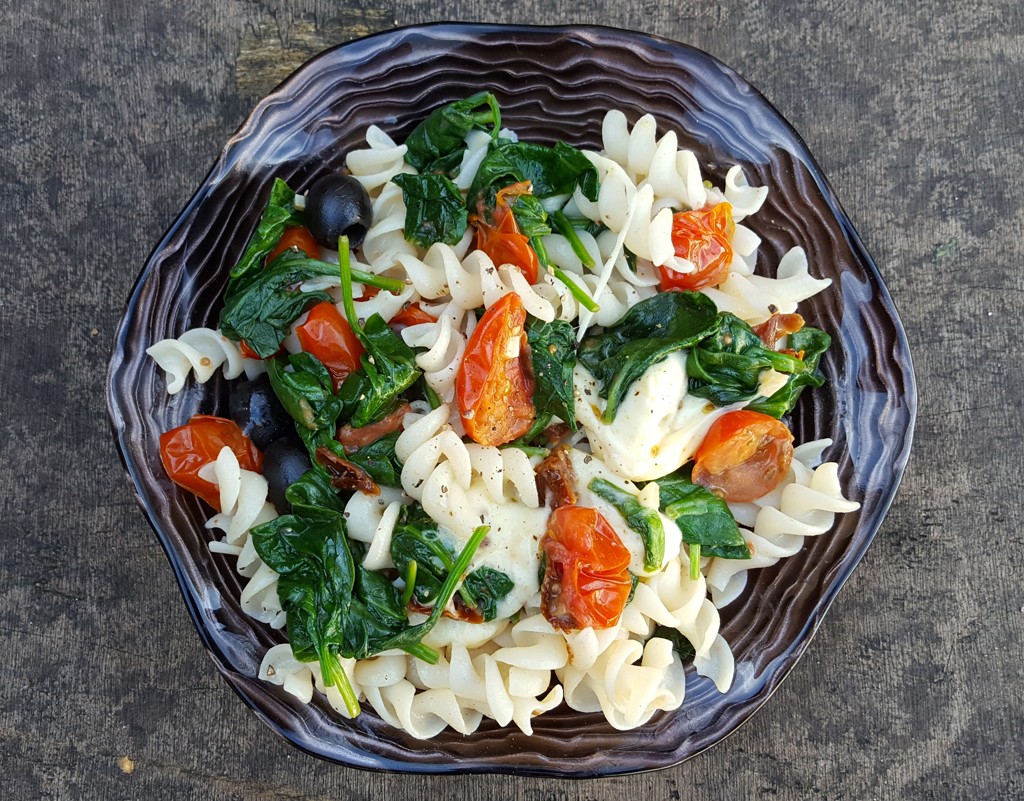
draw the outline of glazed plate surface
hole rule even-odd
[[[656,37],[598,27],[555,28],[443,24],[392,30],[342,45],[313,58],[256,106],[148,260],[133,289],[116,337],[109,373],[108,402],[115,438],[138,497],[167,555],[204,644],[227,681],[264,722],[304,751],[354,767],[412,772],[495,772],[573,777],[608,775],[668,767],[724,739],[762,705],[799,659],[836,594],[860,561],[892,501],[909,454],[917,392],[906,339],[888,292],[844,211],[799,136],[762,95],[733,71],[701,51]],[[822,365],[828,384],[804,396],[792,419],[797,443],[827,437],[835,440],[825,457],[838,462],[846,495],[862,504],[859,512],[838,516],[834,532],[808,540],[800,554],[752,574],[742,597],[722,610],[722,632],[737,657],[736,679],[724,695],[690,671],[684,706],[633,731],[617,732],[599,715],[577,713],[563,706],[536,719],[533,737],[486,720],[473,736],[447,732],[430,741],[417,741],[366,711],[355,721],[344,720],[319,696],[309,706],[256,677],[263,654],[285,636],[245,616],[238,603],[242,582],[229,558],[209,552],[203,504],[168,481],[159,460],[158,437],[196,413],[227,415],[227,384],[218,378],[169,397],[160,372],[144,352],[152,343],[198,326],[216,326],[224,284],[261,212],[272,181],[279,176],[300,192],[327,171],[342,169],[347,151],[361,147],[367,126],[375,123],[400,142],[431,109],[486,88],[499,97],[505,125],[526,139],[600,149],[601,120],[608,108],[620,108],[631,121],[648,112],[695,152],[707,177],[720,186],[730,165],[741,164],[751,185],[769,186],[768,201],[746,224],[762,238],[757,271],[771,270],[790,247],[804,247],[814,276],[832,278],[833,287],[800,305],[807,321],[833,335],[833,345]]]

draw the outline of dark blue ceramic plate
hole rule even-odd
[[[677,764],[723,739],[762,705],[797,662],[835,596],[865,552],[891,502],[908,458],[916,404],[916,390],[906,338],[887,290],[836,197],[798,135],[761,94],[733,71],[699,50],[655,37],[596,27],[558,28],[444,24],[388,31],[331,49],[304,65],[256,107],[152,254],[134,287],[118,331],[109,374],[108,404],[118,446],[147,516],[168,556],[201,637],[224,677],[261,719],[296,746],[320,757],[363,768],[417,772],[491,772],[582,777],[648,770]],[[238,604],[240,582],[229,559],[209,553],[201,503],[172,486],[159,464],[158,435],[196,414],[226,410],[226,388],[215,381],[168,397],[160,374],[143,351],[154,342],[200,325],[215,325],[227,271],[244,249],[275,176],[302,190],[322,173],[342,167],[346,151],[360,146],[367,126],[377,123],[400,141],[430,109],[485,88],[499,96],[505,124],[529,139],[600,147],[600,123],[607,108],[621,108],[632,121],[648,111],[694,150],[711,179],[720,184],[729,165],[741,163],[751,183],[771,187],[767,204],[749,223],[762,238],[761,266],[774,265],[788,248],[801,245],[810,256],[812,273],[834,279],[833,288],[800,306],[806,319],[834,335],[834,345],[823,365],[829,384],[804,399],[794,416],[797,442],[829,436],[836,442],[827,457],[839,462],[847,494],[862,504],[860,512],[839,516],[834,533],[811,540],[797,556],[754,574],[744,595],[723,611],[723,633],[737,656],[737,681],[722,695],[707,680],[691,675],[683,708],[634,731],[616,732],[601,717],[560,709],[537,718],[534,737],[491,724],[469,737],[448,733],[424,743],[386,725],[368,711],[353,722],[339,718],[321,698],[306,706],[256,677],[263,652],[283,637],[243,615]]]

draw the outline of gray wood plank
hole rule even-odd
[[[759,798],[1011,799],[1024,797],[1021,531],[1022,376],[1016,349],[1024,304],[1021,115],[1024,104],[1024,8],[995,0],[919,4],[782,2],[692,4],[524,2],[502,9],[474,0],[371,4],[309,0],[256,0],[245,3],[20,0],[0,34],[0,312],[0,586],[0,762],[8,797],[20,799],[302,799],[461,796],[474,799]],[[808,141],[874,256],[907,324],[921,388],[921,410],[912,464],[892,512],[858,572],[840,595],[803,661],[765,708],[729,740],[677,769],[585,783],[488,776],[441,779],[355,772],[299,754],[264,727],[217,676],[193,631],[167,563],[134,502],[111,443],[102,396],[113,327],[144,259],[254,101],[311,54],[357,34],[432,19],[557,23],[582,20],[654,32],[701,47],[738,69],[765,93]]]

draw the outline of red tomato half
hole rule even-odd
[[[477,248],[487,254],[496,266],[511,264],[518,266],[529,283],[533,284],[538,280],[540,266],[537,255],[529,243],[529,239],[520,232],[513,213],[509,210],[509,198],[532,193],[532,185],[528,180],[504,188],[497,193],[494,214],[494,224],[490,225],[480,219],[475,220],[477,231]]]
[[[238,459],[240,466],[245,469],[257,472],[262,470],[262,454],[234,421],[213,416],[195,415],[184,425],[162,434],[160,438],[160,453],[162,462],[169,477],[178,485],[193,492],[214,508],[219,510],[220,494],[216,485],[199,477],[199,470],[216,459],[223,447],[228,446]]]
[[[606,519],[595,509],[576,506],[563,506],[554,510],[549,519],[547,532],[541,542],[546,558],[545,572],[542,588],[542,612],[552,626],[566,631],[588,627],[607,628],[617,623],[630,594],[631,582],[628,570],[630,554]]]
[[[755,500],[774,489],[788,473],[793,455],[793,435],[782,422],[768,415],[751,411],[740,410],[727,413],[713,423],[696,453],[692,479],[728,501],[743,502]]]
[[[733,258],[731,238],[735,230],[730,204],[724,202],[711,207],[678,213],[673,216],[672,238],[676,256],[689,260],[698,268],[692,273],[681,273],[664,266],[660,268],[662,289],[696,290],[722,283],[728,275],[729,266]]]
[[[292,227],[286,229],[275,247],[267,257],[266,261],[267,265],[287,249],[294,248],[301,251],[311,258],[318,259],[320,255],[319,245],[308,230],[304,227]]]
[[[364,352],[363,346],[347,321],[332,302],[324,301],[312,307],[305,322],[296,328],[296,333],[302,349],[319,359],[327,368],[331,375],[336,392],[348,376],[360,368],[360,358]]]
[[[456,397],[461,418],[467,433],[475,441],[484,445],[499,445],[507,443],[527,433],[534,420],[532,365],[525,327],[526,313],[518,294],[509,293],[487,310],[470,337],[456,379]]]

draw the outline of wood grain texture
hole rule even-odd
[[[1024,667],[1024,579],[1017,555],[1023,543],[1021,373],[1014,354],[1024,306],[1024,201],[1020,111],[1024,104],[1024,9],[998,0],[920,4],[913,10],[877,0],[692,4],[523,2],[506,11],[477,0],[373,4],[303,0],[239,2],[88,0],[81,3],[21,0],[0,37],[0,244],[8,255],[0,267],[0,665],[0,764],[8,797],[62,799],[352,799],[448,797],[534,801],[633,799],[1014,799],[1024,797]],[[647,31],[702,47],[736,68],[764,92],[807,140],[884,274],[908,329],[921,389],[921,408],[912,465],[888,520],[796,670],[763,710],[726,742],[674,770],[593,782],[557,782],[493,776],[439,779],[363,773],[321,763],[296,752],[257,721],[214,673],[185,612],[167,563],[138,510],[110,440],[102,395],[110,335],[137,270],[255,99],[315,50],[375,29],[436,19],[550,23],[593,22]]]

